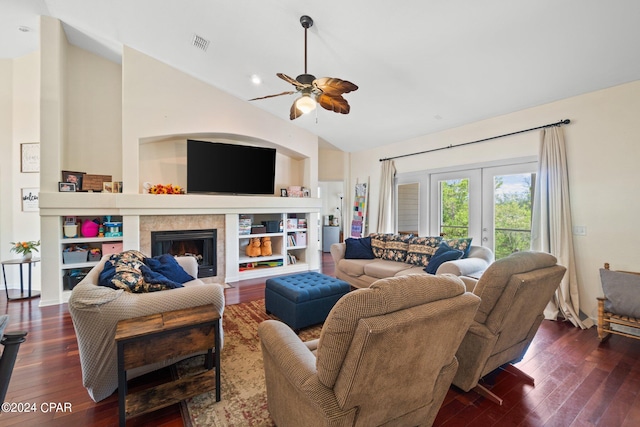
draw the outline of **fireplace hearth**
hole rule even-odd
[[[217,229],[207,229],[205,230],[185,230],[163,231],[151,231],[151,253],[153,257],[167,253],[177,256],[192,256],[196,258],[198,262],[198,278],[217,276],[217,257],[216,253]]]

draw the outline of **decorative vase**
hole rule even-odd
[[[27,252],[23,254],[22,259],[24,261],[28,261],[32,259],[33,253],[31,252]]]

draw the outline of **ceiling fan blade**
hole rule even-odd
[[[325,77],[314,80],[313,85],[319,89],[325,94],[332,96],[338,96],[344,93],[348,93],[357,90],[358,86],[348,81],[337,78]]]
[[[269,95],[261,97],[254,98],[248,100],[251,101],[265,99],[279,96],[286,95],[290,95],[296,93],[295,91],[288,91],[277,94]]]
[[[290,120],[293,120],[303,115],[304,113],[299,109],[298,109],[296,104],[297,98],[293,103],[290,110]]]
[[[282,79],[295,86],[299,89],[302,89],[309,85],[305,85],[290,77],[285,74],[281,73],[277,73],[277,76]]]
[[[331,96],[326,93],[323,93],[317,97],[317,102],[324,108],[330,111],[333,111],[337,113],[346,114],[350,113],[350,106],[347,101],[341,95]]]

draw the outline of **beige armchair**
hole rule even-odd
[[[273,320],[262,322],[258,328],[263,354],[269,412],[278,427],[296,426],[431,426],[449,388],[457,367],[455,352],[467,329],[480,302],[479,298],[465,291],[463,281],[453,276],[408,275],[376,281],[368,288],[353,291],[339,300],[326,319],[319,340],[304,343],[286,324]]]
[[[518,252],[495,262],[486,270],[479,280],[464,278],[468,290],[472,290],[482,301],[473,321],[456,354],[460,365],[452,383],[466,392],[472,389],[498,403],[503,403],[500,398],[478,383],[481,378],[503,366],[513,373],[521,376],[533,385],[533,379],[509,364],[519,362],[526,352],[544,317],[543,313],[544,309],[553,296],[565,272],[565,267],[558,265],[555,257],[549,254],[540,252]]]
[[[77,338],[84,385],[92,399],[97,402],[106,398],[116,390],[118,381],[116,346],[114,339],[117,324],[119,320],[203,305],[213,304],[221,317],[224,309],[224,295],[222,286],[217,284],[206,284],[198,279],[185,283],[183,288],[179,288],[147,293],[132,293],[96,285],[100,274],[108,257],[106,255],[73,290],[69,302],[69,308]],[[127,372],[127,377],[131,379],[181,360],[177,359],[133,369]],[[197,263],[194,257],[176,257],[178,262],[192,277],[197,277]]]

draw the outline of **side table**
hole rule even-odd
[[[1,261],[3,278],[5,285],[5,289],[7,300],[14,300],[34,298],[40,296],[40,291],[32,291],[32,265],[40,262],[40,258],[32,258],[27,260],[21,259],[14,259]],[[5,265],[20,265],[20,290],[19,294],[13,291],[11,296],[10,294],[7,282],[5,270]],[[28,264],[28,293],[25,294],[24,289],[24,282],[23,265]]]
[[[119,421],[121,427],[126,425],[126,419],[162,408],[215,388],[216,392],[216,401],[220,401],[220,337],[219,333],[220,317],[211,304],[118,321],[115,338],[117,344]],[[201,351],[206,351],[204,372],[135,392],[127,395],[127,370],[161,361],[189,355]]]

